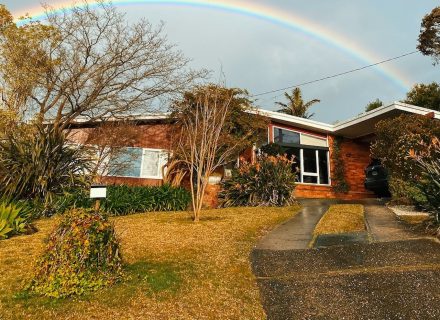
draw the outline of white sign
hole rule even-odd
[[[92,186],[90,190],[90,198],[106,198],[107,188],[104,186]]]

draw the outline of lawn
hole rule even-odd
[[[126,263],[125,271],[126,280],[114,286],[82,297],[59,300],[30,296],[21,289],[31,276],[33,262],[43,246],[43,240],[56,223],[56,219],[48,219],[37,222],[38,232],[32,235],[15,237],[0,242],[0,319],[53,319],[57,318],[70,319],[120,319],[261,319],[265,317],[259,298],[258,289],[250,268],[249,259],[250,251],[259,237],[276,225],[292,216],[298,211],[299,207],[288,207],[284,208],[234,208],[203,211],[200,223],[195,224],[191,221],[188,212],[139,214],[114,218],[115,227],[121,241],[123,257]]]
[[[323,216],[320,220],[315,228],[314,233],[315,236],[322,234],[334,234],[339,233],[360,232],[365,230],[364,208],[362,205],[352,204],[339,204],[335,205],[331,205],[328,210]]]

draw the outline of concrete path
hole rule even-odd
[[[312,234],[316,225],[331,203],[336,203],[336,201],[310,199],[301,201],[303,208],[299,213],[289,220],[278,226],[259,242],[257,246],[258,249],[273,250],[282,250],[307,249],[309,244],[312,239]]]
[[[257,278],[262,300],[268,319],[426,319],[440,319],[440,244],[438,240],[411,233],[404,224],[397,221],[393,213],[377,201],[364,201],[369,237],[363,242],[318,248],[308,249],[312,231],[327,207],[336,201],[318,200],[303,202],[304,208],[300,213],[268,234],[253,251],[251,257],[253,271]]]
[[[373,242],[397,241],[407,239],[420,238],[420,235],[411,231],[403,222],[398,221],[394,213],[383,205],[378,204],[365,205],[365,217],[367,224],[368,231]]]

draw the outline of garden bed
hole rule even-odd
[[[23,318],[35,319],[64,318],[68,315],[70,319],[100,318],[173,319],[260,319],[265,317],[260,301],[257,287],[249,265],[249,254],[257,239],[269,229],[292,216],[298,211],[300,207],[270,208],[233,208],[203,211],[199,224],[192,223],[189,212],[141,214],[113,218],[116,230],[121,242],[123,259],[126,263],[125,269],[126,279],[115,286],[84,296],[59,300],[30,296],[22,290],[24,283],[30,279],[33,263],[43,247],[43,240],[57,223],[56,218],[37,221],[38,232],[32,235],[14,237],[0,242],[0,289],[0,314],[2,319]]]

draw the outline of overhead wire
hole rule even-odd
[[[275,89],[255,94],[254,94],[249,97],[257,97],[286,90],[311,84],[338,77],[345,75],[363,70],[369,68],[382,64],[403,58],[407,56],[412,55],[419,51],[408,52],[394,57],[364,66],[335,74],[327,76],[313,80],[300,83],[277,89]],[[275,98],[280,95],[273,96],[271,99]]]

